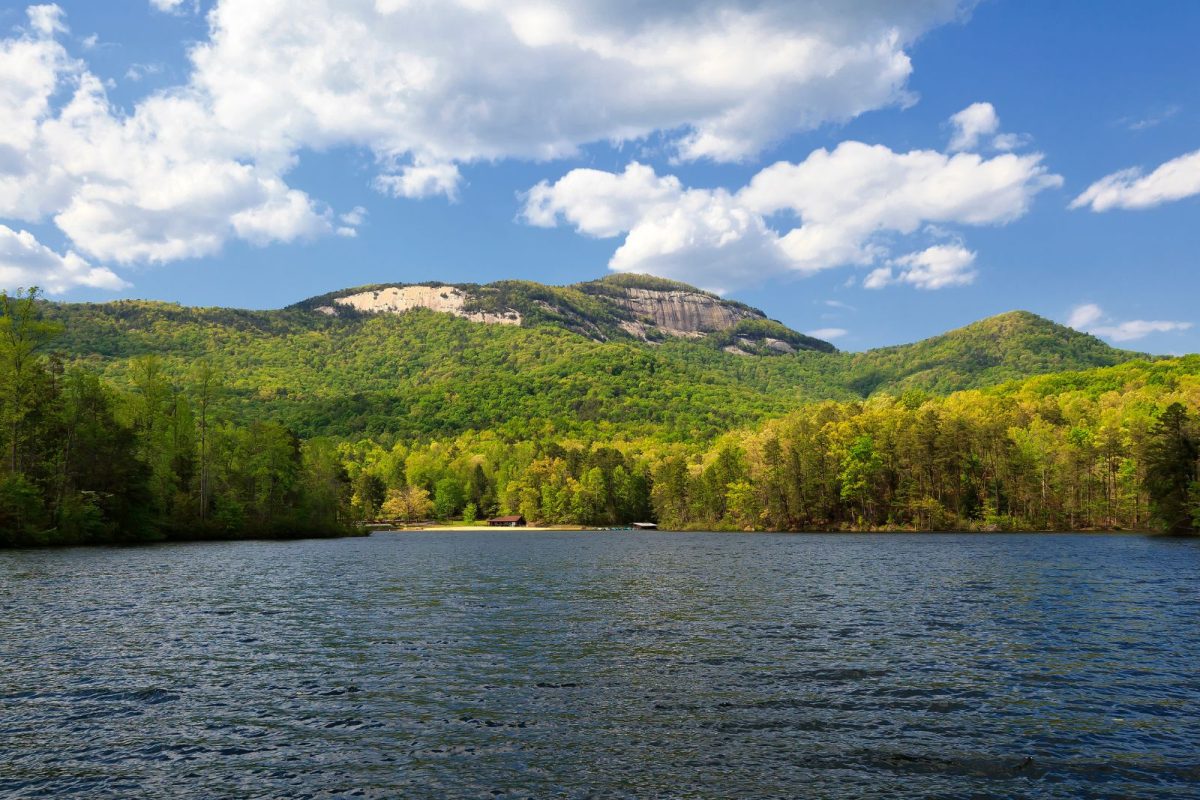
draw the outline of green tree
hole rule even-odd
[[[456,516],[462,509],[465,501],[463,488],[457,479],[451,476],[446,476],[438,481],[435,486],[433,498],[433,511],[436,518],[444,520]]]
[[[841,485],[841,498],[845,501],[857,505],[861,518],[869,522],[873,521],[870,511],[871,502],[875,495],[876,484],[882,467],[882,460],[876,450],[873,439],[868,435],[861,435],[854,439],[843,458],[839,478]]]
[[[1193,502],[1197,473],[1198,443],[1186,408],[1181,403],[1172,403],[1162,414],[1152,430],[1146,457],[1146,487],[1150,500],[1152,514],[1158,525],[1168,532],[1179,533],[1194,530],[1196,525],[1196,510]]]
[[[37,446],[36,425],[30,423],[48,398],[49,376],[40,354],[61,332],[61,326],[43,319],[39,306],[40,291],[34,286],[23,293],[20,289],[14,296],[0,290],[0,424],[7,438],[6,447],[8,474],[14,475],[24,470],[29,451]]]
[[[160,537],[152,510],[149,467],[137,457],[137,441],[133,430],[116,418],[114,402],[110,392],[94,374],[77,370],[66,378],[64,425],[66,441],[57,515],[57,527],[61,541],[88,543],[149,540]]]

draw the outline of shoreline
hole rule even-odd
[[[889,534],[898,535],[979,535],[984,536],[1007,535],[1063,535],[1143,536],[1179,538],[1200,538],[1197,534],[1173,534],[1150,530],[1106,530],[1102,529],[1076,530],[931,530],[887,528],[846,530],[832,529],[780,530],[720,530],[698,529],[678,530],[658,529],[645,531],[616,527],[595,527],[559,525],[542,526],[505,527],[450,525],[436,525],[389,528],[373,528],[367,534],[388,533],[446,532],[454,533],[471,532],[492,532],[496,533],[519,532],[636,533],[690,534],[695,533],[715,533],[735,535],[753,535],[758,534],[775,535],[824,534],[852,536]]]
[[[531,525],[518,527],[479,525],[449,524],[445,525],[422,525],[372,528],[368,529],[371,534],[378,533],[437,532],[508,532],[519,531],[546,532],[556,531],[579,532],[597,532],[607,530],[603,528],[592,528],[580,525],[545,525],[539,526]]]
[[[1128,536],[1181,540],[1200,540],[1200,534],[1178,534],[1149,530],[1030,530],[1008,531],[960,530],[909,530],[892,528],[848,530],[822,529],[796,530],[671,530],[661,529],[646,531],[615,527],[590,527],[579,525],[549,525],[513,527],[478,525],[447,524],[405,527],[364,527],[355,532],[335,534],[303,533],[292,536],[270,535],[215,537],[210,536],[188,537],[169,537],[144,541],[112,541],[37,543],[0,547],[0,552],[34,551],[79,548],[135,548],[171,545],[247,542],[276,542],[281,543],[308,540],[360,539],[379,534],[427,533],[431,532],[462,533],[482,532],[499,534],[527,532],[534,533],[569,532],[574,533],[629,533],[771,535],[898,535],[941,536],[958,535],[991,536],[1066,535],[1123,537]]]

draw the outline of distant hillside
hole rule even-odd
[[[850,356],[847,385],[857,393],[865,396],[880,390],[894,392],[915,388],[939,394],[997,384],[1034,375],[1115,365],[1148,355],[1113,348],[1094,336],[1076,331],[1026,311],[1011,311],[916,343],[872,350]]]
[[[759,311],[680,284],[639,276],[615,276],[562,288],[512,280],[486,285],[394,284],[337,291],[278,311],[196,308],[140,300],[97,304],[46,304],[47,315],[63,322],[67,333],[55,344],[64,360],[84,363],[127,386],[135,358],[153,355],[182,385],[198,360],[212,362],[224,381],[223,405],[245,417],[278,419],[306,435],[388,434],[409,438],[444,436],[471,430],[493,430],[512,439],[553,431],[586,437],[656,437],[680,440],[704,439],[822,399],[848,400],[914,388],[937,393],[996,384],[1022,377],[1122,363],[1138,356],[1022,311],[1005,314],[919,343],[849,355],[768,319]]]

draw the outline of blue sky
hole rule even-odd
[[[910,341],[1017,307],[1095,332],[1120,346],[1162,353],[1199,351],[1200,111],[1195,87],[1200,85],[1200,4],[1013,0],[822,3],[711,0],[682,15],[673,2],[438,3],[417,11],[393,0],[328,0],[63,2],[56,6],[0,3],[0,111],[16,122],[0,133],[0,279],[8,288],[38,282],[66,301],[142,297],[192,304],[272,308],[338,288],[385,281],[587,280],[615,268],[661,274],[725,292],[802,331],[821,331],[846,350]]]

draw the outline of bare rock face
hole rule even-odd
[[[428,309],[484,324],[564,329],[600,342],[629,337],[654,346],[670,339],[704,340],[709,346],[741,355],[763,356],[788,355],[804,349],[833,350],[830,345],[792,331],[782,324],[768,319],[761,311],[681,283],[644,276],[621,276],[561,287],[547,286],[527,281],[500,281],[489,284],[382,284],[355,288],[311,298],[295,306],[318,315],[355,319],[360,315],[402,315],[413,309]]]
[[[415,308],[425,308],[435,311],[452,314],[473,321],[488,324],[520,325],[522,317],[517,311],[510,311],[503,313],[469,312],[464,308],[471,297],[458,288],[449,286],[430,286],[414,285],[361,292],[348,296],[335,298],[332,302],[336,305],[349,307],[364,312],[400,314]],[[319,313],[336,314],[336,309],[328,306],[323,306],[316,309]]]
[[[762,315],[751,310],[728,304],[707,294],[677,290],[666,291],[637,288],[625,288],[622,296],[610,297],[609,301],[631,313],[635,321],[626,323],[621,326],[632,335],[645,338],[646,326],[651,325],[667,335],[689,338],[699,338],[713,332],[726,330],[746,319],[763,319]]]

